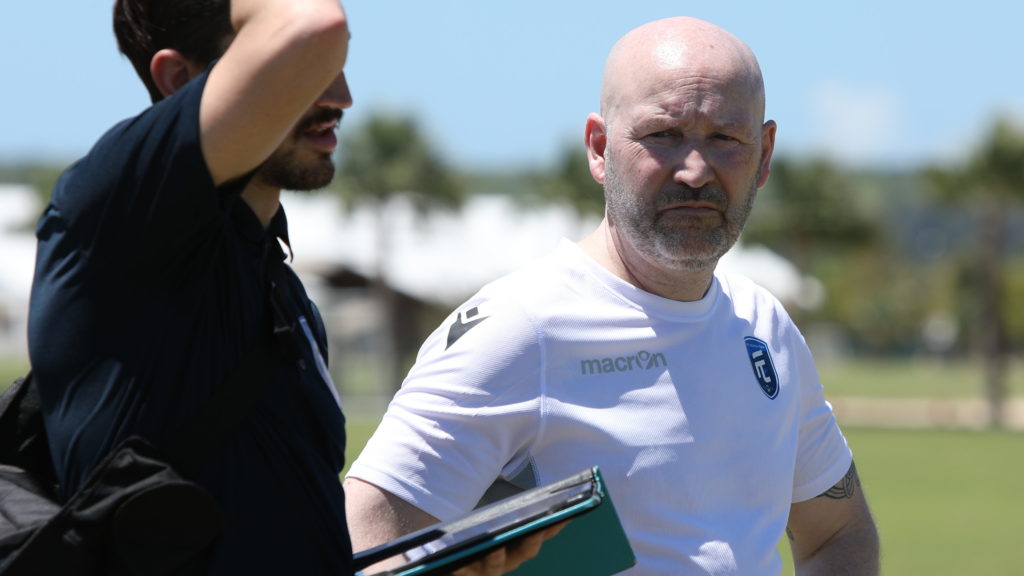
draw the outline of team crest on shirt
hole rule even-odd
[[[773,363],[767,343],[755,337],[746,337],[744,340],[755,378],[768,399],[775,399],[779,392],[779,379]]]

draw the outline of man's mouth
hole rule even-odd
[[[720,210],[719,206],[710,202],[686,202],[682,203],[675,203],[664,208],[664,210],[709,211],[711,210],[716,211]]]
[[[323,122],[314,124],[308,127],[305,132],[315,134],[323,134],[329,132],[333,132],[339,127],[339,121],[333,121]]]
[[[700,189],[675,189],[664,193],[661,198],[660,211],[665,212],[673,212],[681,214],[701,214],[720,213],[725,211],[726,201],[725,195],[719,190],[707,187]]]
[[[342,115],[340,110],[325,111],[319,113],[305,123],[301,132],[304,138],[319,148],[327,150],[333,150],[337,145],[337,136],[335,132],[339,126]]]

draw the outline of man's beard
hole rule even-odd
[[[335,166],[331,153],[316,152],[314,158],[303,160],[300,156],[299,143],[304,134],[313,127],[324,123],[340,121],[342,110],[322,108],[302,120],[292,132],[284,143],[260,166],[254,177],[265,184],[276,188],[294,191],[311,191],[321,189],[330,184],[335,174]]]
[[[330,154],[318,154],[318,158],[314,161],[300,161],[297,157],[297,149],[293,147],[286,149],[280,149],[274,152],[257,171],[255,177],[263,183],[276,188],[293,191],[312,191],[324,188],[333,180],[335,169],[333,161]]]
[[[741,204],[731,205],[722,189],[709,185],[697,189],[681,184],[669,190],[662,190],[653,198],[638,190],[633,189],[621,178],[611,157],[606,157],[604,190],[609,221],[618,228],[633,248],[650,260],[670,269],[686,271],[697,271],[714,268],[718,261],[737,241],[752,209],[757,192],[756,175],[752,179],[747,196]],[[685,201],[710,202],[720,209],[724,219],[711,223],[708,217],[693,217],[681,222],[679,215],[660,213],[659,209]]]

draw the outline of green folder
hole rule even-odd
[[[538,556],[525,563],[512,574],[519,576],[549,574],[591,576],[611,575],[633,566],[636,560],[597,468],[595,467],[556,482],[529,490],[475,510],[463,517],[417,531],[355,555],[355,565],[359,569],[404,553],[407,561],[400,566],[372,576],[433,576],[447,573],[521,537],[566,520],[571,521],[558,535],[544,543]]]
[[[554,538],[545,542],[537,556],[523,564],[508,576],[611,576],[636,565],[636,560],[610,496],[605,486],[602,502],[591,511],[574,519]]]

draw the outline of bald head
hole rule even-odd
[[[726,30],[704,21],[686,16],[659,20],[635,28],[618,41],[612,49],[606,62],[601,97],[601,114],[610,120],[620,104],[634,101],[640,91],[668,89],[673,82],[700,79],[727,86],[732,96],[745,99],[759,111],[759,121],[763,121],[764,109],[764,88],[761,72],[755,56],[746,44]]]

